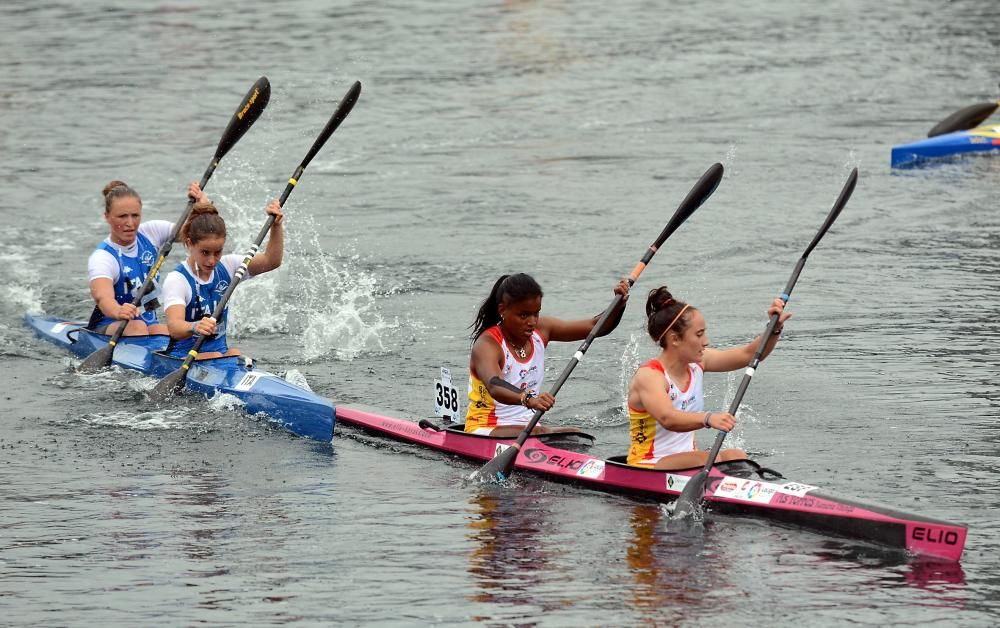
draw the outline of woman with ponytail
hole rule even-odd
[[[161,220],[141,222],[142,202],[138,193],[124,182],[117,180],[108,183],[102,191],[105,206],[104,217],[110,228],[110,234],[88,258],[88,279],[95,306],[87,328],[98,333],[114,334],[120,324],[127,324],[123,335],[130,336],[167,333],[165,326],[157,322],[155,310],[158,305],[155,288],[144,299],[142,311],[132,305],[136,291],[141,288],[159,254],[159,250],[171,235],[175,224]],[[208,200],[195,181],[189,185],[188,196],[196,200]]]
[[[465,426],[465,431],[497,437],[515,437],[522,431],[536,410],[548,411],[556,402],[551,394],[542,391],[544,371],[544,351],[549,341],[577,341],[586,338],[601,316],[571,321],[540,315],[543,293],[538,283],[526,273],[500,276],[479,309],[476,320],[471,327],[473,342],[470,364],[469,403]],[[624,278],[616,286],[613,292],[624,296],[598,335],[603,336],[613,331],[620,321],[628,298],[629,284]],[[551,431],[539,426],[532,433]]]
[[[658,356],[639,367],[629,386],[628,400],[631,434],[631,444],[627,460],[629,464],[665,470],[686,469],[705,465],[709,452],[698,450],[695,445],[694,432],[704,427],[730,432],[736,425],[735,417],[724,411],[704,412],[703,372],[727,372],[745,368],[750,362],[760,341],[759,336],[743,346],[722,350],[710,348],[705,318],[698,309],[675,299],[665,285],[650,292],[646,304],[648,333],[661,349]],[[784,302],[777,297],[768,310],[768,317],[779,314],[779,324],[766,346],[763,358],[771,352],[778,340],[783,324],[792,315],[784,311]],[[724,449],[718,456],[719,461],[745,459],[746,453],[738,449]]]
[[[222,253],[226,240],[226,225],[213,204],[200,201],[193,206],[191,215],[180,231],[180,240],[188,250],[188,258],[167,275],[163,287],[163,296],[167,325],[171,339],[167,349],[167,354],[180,358],[185,357],[195,344],[195,335],[206,336],[197,357],[203,359],[241,354],[238,349],[228,347],[226,339],[227,306],[218,321],[212,318],[212,314],[228,288],[234,274],[243,261],[243,255]],[[275,199],[265,209],[266,213],[275,217],[265,249],[253,257],[248,266],[245,279],[279,268],[283,257],[283,214],[279,202]]]

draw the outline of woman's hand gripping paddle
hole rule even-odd
[[[255,83],[243,99],[225,130],[210,164],[202,176],[200,185],[203,190],[222,159],[261,115],[269,101],[270,87],[267,77],[261,77]],[[169,238],[160,248],[157,261],[151,268],[143,284],[132,301],[132,305],[139,309],[143,299],[151,289],[161,266],[171,252],[172,246],[191,211],[195,200],[191,198],[179,220],[175,224]],[[88,373],[100,370],[111,364],[114,350],[124,332],[128,321],[123,321],[106,346],[89,355],[79,366],[80,371]]]
[[[312,146],[289,180],[279,200],[279,205],[283,206],[290,193],[294,189],[307,166],[353,108],[361,92],[361,83],[356,81],[349,90]],[[198,352],[207,337],[199,336],[181,366],[158,383],[149,394],[154,401],[163,401],[183,388],[191,364],[196,360]],[[241,265],[235,272],[231,282],[211,316],[216,320],[220,320],[230,298],[246,273],[249,264],[275,220],[274,216],[269,216],[266,222],[248,251]]]
[[[715,440],[704,468],[695,476],[688,481],[676,503],[672,518],[677,519],[685,517],[693,513],[703,500],[707,478],[725,439],[726,432],[720,430]],[[799,259],[783,292],[779,296],[786,304],[810,253],[816,246],[839,215],[851,196],[856,185],[858,172],[855,167],[851,173],[832,209],[809,245]],[[729,409],[729,414],[735,416],[743,397],[758,366],[767,343],[777,326],[779,315],[775,314],[770,317],[768,324],[752,359],[745,371],[744,375]]]
[[[709,168],[684,199],[666,226],[635,267],[628,278],[629,286],[633,285],[664,241],[697,209],[711,196],[721,181],[724,170],[721,164],[716,163]],[[514,443],[499,453],[484,466],[471,475],[470,479],[478,481],[503,481],[511,475],[518,453],[545,411],[537,409],[531,419],[519,435]],[[556,395],[575,367],[582,359],[592,342],[623,297],[617,294],[583,342],[550,391],[551,396]]]

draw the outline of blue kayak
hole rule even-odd
[[[1000,125],[989,125],[967,130],[948,133],[906,144],[894,146],[891,153],[891,168],[904,168],[918,165],[926,161],[968,153],[979,153],[1000,150]]]
[[[247,367],[242,357],[222,357],[196,361],[190,368],[185,385],[188,390],[210,397],[222,393],[234,396],[244,404],[245,411],[251,414],[262,414],[296,435],[326,442],[331,442],[336,415],[332,402],[269,372]],[[162,354],[170,339],[164,335],[123,337],[115,349],[113,364],[158,378],[162,378],[178,369],[184,360]],[[61,347],[82,358],[107,345],[110,336],[94,333],[84,329],[86,323],[70,322],[44,315],[26,314],[25,323],[39,337]]]

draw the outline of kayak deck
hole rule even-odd
[[[332,438],[336,414],[332,402],[269,372],[247,367],[242,357],[224,357],[196,361],[189,370],[185,383],[187,389],[208,397],[221,393],[229,394],[239,399],[248,413],[262,415],[298,436],[329,442]],[[123,337],[116,347],[113,356],[113,364],[151,376],[162,378],[178,369],[184,361],[159,352],[166,349],[169,339],[165,334],[136,337]],[[68,350],[78,357],[84,358],[97,350],[107,346],[110,336],[94,333],[83,328],[85,324],[42,315],[27,314],[24,322],[39,337]]]
[[[759,516],[845,537],[859,539],[914,553],[955,561],[960,560],[968,531],[965,526],[835,495],[816,486],[790,481],[752,461],[720,463],[713,467],[706,485],[705,499],[719,512]],[[559,433],[527,438],[516,460],[514,467],[556,481],[571,483],[606,492],[625,494],[667,502],[675,500],[688,482],[701,468],[673,471],[659,471],[624,464],[624,456],[602,459],[555,446]],[[383,416],[369,409],[352,405],[338,405],[337,415],[340,422],[369,432],[479,461],[488,461],[515,440],[470,434],[453,427],[442,429],[426,421],[420,423]]]

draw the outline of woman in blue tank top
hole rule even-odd
[[[174,225],[168,221],[158,220],[141,222],[142,202],[138,193],[124,182],[116,180],[107,184],[103,191],[105,206],[104,216],[110,227],[110,235],[93,251],[88,260],[88,279],[95,306],[87,328],[100,333],[113,334],[122,321],[127,321],[124,335],[130,336],[167,333],[166,326],[158,323],[156,316],[158,290],[154,287],[144,298],[140,308],[131,305],[136,293],[144,283],[159,254],[159,250],[172,234]],[[208,201],[197,183],[191,183],[188,190],[189,198]]]
[[[226,339],[227,307],[217,322],[211,315],[225,293],[243,260],[243,255],[222,253],[226,240],[226,224],[210,202],[199,202],[194,205],[190,218],[180,231],[180,239],[188,250],[188,258],[169,273],[163,284],[163,299],[168,330],[171,338],[167,351],[170,355],[182,358],[192,349],[198,336],[207,336],[198,353],[198,359],[202,359],[241,354],[238,349],[228,347]],[[279,268],[283,257],[283,213],[278,201],[274,199],[266,208],[266,213],[275,216],[265,249],[253,257],[248,266],[245,279]]]

